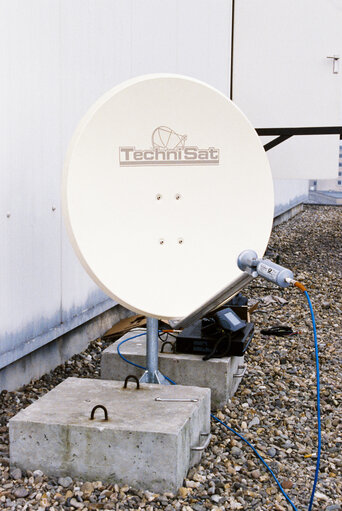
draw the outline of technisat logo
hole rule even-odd
[[[154,165],[158,166],[185,165],[219,165],[220,150],[214,147],[209,147],[206,149],[201,149],[196,146],[186,145],[187,135],[180,135],[170,128],[161,125],[152,132],[152,148],[148,149],[138,149],[134,146],[119,147],[119,158],[120,166],[149,166]]]

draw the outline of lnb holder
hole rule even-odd
[[[267,259],[258,258],[257,253],[253,250],[245,250],[239,255],[237,263],[239,268],[254,277],[260,276],[271,282],[272,282],[284,288],[289,287],[294,278],[292,271]]]
[[[245,250],[239,256],[237,262],[238,266],[243,272],[238,278],[217,294],[199,307],[194,311],[180,320],[170,321],[171,326],[176,330],[185,328],[193,323],[197,320],[203,318],[207,313],[212,311],[226,303],[252,281],[255,277],[260,276],[284,288],[288,287],[296,282],[293,278],[293,273],[289,270],[267,259],[259,259],[255,250]]]

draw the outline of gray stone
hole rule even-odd
[[[43,473],[41,470],[36,470],[33,472],[33,476],[36,477],[43,477],[44,474]]]
[[[10,476],[11,474],[12,479],[17,480],[22,478],[22,472],[20,468],[13,468],[11,471]]]
[[[268,456],[274,458],[272,457],[276,456],[277,452],[275,448],[272,447],[267,450],[267,454]]]
[[[203,451],[191,449],[203,444],[210,431],[210,389],[165,385],[142,384],[137,391],[135,383],[129,383],[127,389],[123,389],[123,382],[69,378],[54,389],[12,418],[9,423],[12,463],[22,469],[29,470],[38,466],[45,474],[60,478],[57,483],[66,488],[73,483],[71,477],[77,480],[110,482],[158,492],[177,491],[191,466],[199,463]],[[103,410],[97,410],[94,419],[90,421],[90,412],[98,403],[107,407],[109,420],[104,420]]]
[[[68,477],[60,477],[58,480],[58,484],[63,487],[66,488],[68,488],[73,482],[73,481],[71,477],[67,476]]]
[[[255,416],[254,416],[252,420],[249,422],[248,427],[249,428],[254,427],[252,426],[258,425],[260,424],[260,420],[259,417]]]
[[[211,496],[211,500],[216,503],[220,503],[219,502],[221,499],[222,498],[218,495],[216,494]]]
[[[214,358],[204,362],[201,355],[185,354],[167,352],[170,347],[166,345],[164,353],[159,353],[159,370],[178,384],[211,388],[211,404],[213,409],[222,408],[235,393],[242,379],[236,376],[243,373],[244,357],[234,357]],[[124,380],[128,372],[140,378],[144,371],[129,365],[117,354],[117,346],[118,342],[130,338],[134,333],[126,334],[116,343],[110,346],[103,352],[101,360],[101,378],[111,380]],[[146,336],[144,335],[139,338],[125,342],[119,351],[131,361],[141,366],[145,366],[146,342]],[[162,344],[160,341],[160,349]]]
[[[18,487],[20,488],[16,488],[13,492],[13,495],[18,498],[24,498],[28,496],[29,495],[29,491],[24,487]]]
[[[76,508],[84,508],[84,503],[82,502],[77,501],[76,498],[71,498],[70,501],[70,505]]]
[[[233,446],[231,450],[231,454],[235,457],[240,457],[242,454],[242,450],[239,448],[235,446]]]
[[[205,506],[201,504],[195,503],[196,504],[192,504],[192,509],[195,511],[206,511],[206,507]]]

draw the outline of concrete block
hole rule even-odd
[[[211,403],[212,409],[222,408],[235,393],[242,378],[245,368],[243,357],[234,357],[214,358],[207,361],[202,361],[202,356],[187,354],[175,354],[166,351],[171,347],[167,345],[164,353],[159,354],[159,370],[178,384],[211,388]],[[144,371],[128,364],[120,358],[117,352],[118,341],[103,351],[101,362],[101,378],[105,379],[122,380],[129,374],[133,374],[140,378]],[[128,360],[145,367],[146,337],[145,335],[122,344],[120,351]],[[130,332],[122,337],[120,341],[136,335],[137,332]]]
[[[128,484],[134,487],[157,492],[176,491],[181,486],[190,466],[200,461],[201,451],[193,449],[204,444],[210,430],[210,390],[201,388],[144,384],[137,391],[135,383],[129,383],[127,389],[123,389],[123,382],[69,378],[54,389],[14,417],[9,422],[11,465],[26,470],[40,469],[46,474],[57,477],[68,475],[85,480],[98,480],[121,484]],[[97,409],[94,420],[90,420],[91,409],[100,404],[108,409],[108,421],[104,420],[103,410]]]

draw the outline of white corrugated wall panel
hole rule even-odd
[[[72,2],[65,0],[61,2],[61,74],[60,78],[61,86],[62,134],[62,152],[65,154],[72,135],[77,125],[90,106],[104,93],[121,81],[129,78],[131,74],[130,52],[132,5],[130,1],[121,0],[114,2],[110,0],[76,0]],[[62,234],[62,314],[63,322],[67,322],[78,316],[82,310],[89,310],[96,304],[103,302],[112,303],[108,298],[88,276],[78,261],[69,242],[66,232],[63,225]],[[106,247],[99,247],[99,250],[106,250]],[[115,254],[113,254],[113,264],[115,264]]]
[[[70,138],[80,119],[98,96],[122,81],[139,74],[154,72],[166,72],[186,74],[205,81],[228,94],[230,75],[231,0],[29,0],[0,0],[0,67],[1,71],[0,94],[0,163],[2,179],[0,188],[1,210],[0,233],[2,244],[0,263],[0,276],[2,284],[0,291],[1,320],[0,347],[0,367],[4,366],[110,307],[112,303],[89,278],[74,255],[67,238],[61,217],[60,204],[60,180],[62,164]],[[12,216],[5,217],[8,210]]]
[[[1,1],[0,32],[0,62],[1,70],[0,93],[0,159],[1,175],[0,198],[1,210],[0,233],[1,244],[0,261],[0,301],[1,319],[0,358],[3,365],[34,349],[36,345],[31,341],[43,331],[47,331],[60,323],[61,281],[61,253],[59,176],[62,160],[60,131],[61,123],[59,73],[59,1],[53,0],[47,4],[44,0],[29,2],[13,0],[9,2]]]

